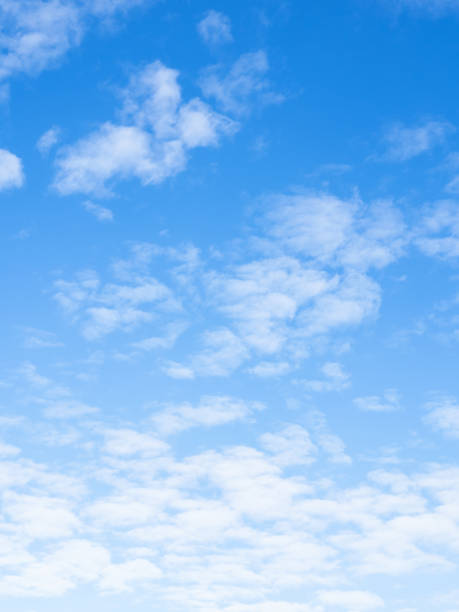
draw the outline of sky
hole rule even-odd
[[[459,612],[459,79],[459,0],[232,0],[0,0],[0,246],[1,250],[0,353],[0,608],[12,612],[440,612]]]

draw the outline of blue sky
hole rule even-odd
[[[0,173],[2,273],[0,381],[0,606],[11,612],[97,611],[284,612],[459,612],[459,375],[459,131],[457,63],[459,6],[458,0],[363,0],[216,2],[173,0],[0,0]]]

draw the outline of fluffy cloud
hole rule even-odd
[[[438,466],[413,474],[380,470],[346,485],[322,477],[323,462],[315,461],[333,437],[322,415],[314,414],[309,431],[294,423],[260,436],[261,450],[255,446],[228,446],[222,450],[209,449],[174,457],[167,445],[152,434],[125,427],[85,430],[94,443],[90,470],[76,468],[77,480],[21,458],[0,462],[0,481],[5,491],[0,501],[5,530],[0,536],[2,572],[0,594],[11,596],[55,597],[90,583],[102,593],[135,590],[146,598],[153,597],[166,610],[185,606],[191,610],[292,610],[316,612],[339,608],[360,612],[382,608],[382,598],[360,586],[366,574],[397,576],[429,568],[446,569],[458,551],[459,533],[455,501],[459,487],[459,473],[453,468]],[[188,409],[174,412],[193,420],[197,412]],[[78,455],[73,455],[70,464],[60,467],[74,470]],[[333,586],[345,582],[347,589]],[[304,589],[310,593],[305,602]]]
[[[347,201],[325,193],[299,194],[278,194],[268,199],[267,204],[271,207],[266,216],[265,226],[268,234],[290,251],[322,262],[355,269],[382,268],[399,258],[407,241],[406,230],[401,214],[389,201],[377,201],[368,206],[359,200]]]
[[[278,433],[265,433],[260,438],[261,446],[273,455],[275,462],[282,466],[307,464],[312,463],[315,459],[317,448],[312,442],[308,431],[299,425],[288,425],[283,430]]]
[[[0,190],[12,188],[18,188],[22,186],[24,182],[24,176],[22,163],[19,157],[4,149],[0,149]]]
[[[130,429],[118,429],[114,430],[106,430],[104,433],[105,440],[104,451],[112,455],[121,456],[129,456],[138,454],[149,456],[155,456],[167,451],[168,445],[153,435],[139,433]]]
[[[274,196],[263,202],[267,209],[249,239],[250,257],[241,263],[234,262],[213,270],[208,265],[194,282],[203,283],[209,311],[219,316],[213,327],[201,334],[201,347],[186,360],[167,362],[164,370],[174,378],[190,379],[199,375],[226,376],[249,360],[254,360],[245,370],[258,377],[280,376],[298,367],[320,340],[340,331],[345,330],[377,315],[381,298],[381,288],[370,275],[372,268],[381,269],[395,261],[402,255],[409,240],[401,214],[390,202],[379,201],[367,206],[359,201],[346,201],[327,194],[294,194]],[[324,378],[306,382],[310,390],[342,388],[348,384],[345,374],[330,362]]]
[[[181,90],[177,80],[178,72],[165,66],[157,60],[132,77],[128,87],[123,93],[123,114],[126,124],[104,123],[94,132],[83,138],[74,145],[60,150],[57,159],[57,174],[53,185],[62,195],[77,192],[109,195],[111,182],[121,179],[137,178],[144,185],[158,183],[184,169],[187,159],[187,151],[196,147],[216,146],[221,136],[233,133],[238,128],[235,122],[217,113],[201,100],[196,98],[186,102],[181,102]]]
[[[228,17],[222,13],[211,9],[198,24],[198,31],[205,43],[212,45],[216,45],[232,41],[231,27],[231,23]]]

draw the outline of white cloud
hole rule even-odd
[[[94,443],[89,464],[73,452],[69,464],[62,460],[59,474],[23,458],[0,462],[2,530],[0,534],[1,594],[10,597],[55,597],[88,584],[98,594],[134,591],[148,606],[151,602],[165,610],[176,609],[216,611],[317,612],[340,609],[350,612],[365,612],[383,607],[382,599],[370,590],[373,580],[366,575],[413,576],[454,569],[459,542],[457,511],[459,472],[455,467],[437,465],[417,472],[379,471],[349,479],[324,477],[323,462],[312,460],[324,451],[322,434],[332,435],[321,416],[316,414],[309,431],[294,423],[261,435],[262,451],[255,446],[225,446],[222,450],[202,449],[196,455],[181,447],[177,456],[152,433],[114,425],[111,429],[90,426],[84,433]],[[405,603],[391,595],[386,607],[397,610]],[[65,476],[68,469],[77,477]]]
[[[357,200],[349,202],[324,194],[276,195],[268,200],[267,211],[261,219],[263,233],[251,235],[249,241],[252,257],[244,263],[231,263],[217,270],[203,268],[194,283],[203,282],[207,300],[206,305],[220,316],[219,326],[201,335],[204,346],[185,360],[170,362],[164,368],[174,378],[191,378],[204,375],[226,376],[250,359],[255,360],[245,370],[259,377],[278,376],[298,367],[317,345],[334,333],[359,324],[377,315],[381,298],[381,288],[370,276],[371,267],[381,269],[400,258],[409,239],[400,212],[389,202],[375,202],[368,206]],[[325,373],[325,379],[309,381],[311,389],[344,388],[349,382],[335,371],[335,376]]]
[[[156,456],[161,454],[168,450],[168,445],[153,435],[140,433],[130,429],[112,429],[104,431],[105,442],[104,451],[112,455],[123,456],[129,456],[138,454],[148,456]]]
[[[41,136],[37,142],[37,148],[42,155],[47,154],[59,141],[61,136],[61,132],[60,128],[56,127],[52,127]]]
[[[437,145],[442,143],[450,132],[454,131],[453,125],[443,122],[430,121],[417,127],[406,127],[402,125],[394,125],[384,137],[388,147],[385,157],[395,161],[406,161],[428,151]]]
[[[305,336],[311,336],[328,333],[340,327],[356,325],[366,318],[376,315],[380,302],[380,288],[375,282],[365,275],[353,272],[343,278],[335,291],[318,296],[312,308],[304,311],[298,319]]]
[[[459,203],[453,200],[443,200],[425,208],[423,214],[420,224],[417,231],[416,243],[420,250],[427,255],[445,258],[454,258],[459,256]]]
[[[16,72],[38,73],[49,65],[55,62],[71,47],[77,45],[81,39],[83,27],[81,14],[76,4],[59,0],[53,0],[46,2],[39,0],[19,0],[15,1],[7,0],[2,0],[0,4],[0,13],[2,17],[2,22],[8,25],[2,40],[4,50],[0,60],[0,78],[5,78]]]
[[[139,587],[139,583],[149,584],[153,581],[157,580],[162,576],[162,572],[156,565],[145,559],[137,559],[118,564],[112,564],[103,571],[99,585],[103,591],[117,592],[130,591]]]
[[[270,197],[267,203],[270,207],[265,220],[267,234],[293,252],[328,263],[351,268],[367,269],[371,267],[382,268],[394,261],[403,253],[403,248],[407,241],[406,230],[400,213],[389,202],[377,201],[368,206],[364,205],[360,200],[347,201],[325,193],[303,193],[298,194],[280,194]]]
[[[319,612],[317,609],[307,604],[300,604],[289,601],[261,601],[254,604],[236,604],[223,609],[223,612]]]
[[[308,380],[302,381],[306,389],[310,391],[320,392],[327,391],[335,391],[342,390],[350,385],[349,379],[351,377],[345,372],[340,364],[336,362],[327,362],[322,366],[321,370],[324,375],[324,379]]]
[[[20,529],[24,534],[33,539],[55,539],[72,536],[79,528],[80,522],[72,511],[69,503],[61,499],[37,495],[21,495],[8,491],[3,501],[3,510],[13,523],[20,524]]]
[[[17,447],[13,445],[3,443],[0,439],[0,458],[17,456],[21,452],[20,448]],[[2,424],[3,426],[3,424],[0,420],[0,424]]]
[[[269,82],[265,76],[269,68],[268,60],[265,51],[256,52],[243,54],[233,65],[228,73],[225,75],[221,66],[211,66],[204,71],[200,80],[200,85],[205,97],[215,99],[225,112],[229,112],[239,115],[247,113],[253,106],[257,106],[282,102],[283,96],[273,93]]]
[[[149,323],[161,314],[179,312],[181,308],[180,304],[174,297],[170,289],[151,276],[131,275],[129,284],[110,283],[102,284],[96,274],[91,270],[78,274],[76,281],[69,281],[59,280],[55,284],[57,290],[54,297],[63,310],[75,320],[81,322],[83,335],[89,340],[96,340],[117,330],[127,332],[131,331],[143,323]]]
[[[12,188],[20,188],[24,183],[25,179],[21,159],[12,153],[4,149],[0,149],[0,190]]]
[[[236,123],[213,110],[198,98],[182,104],[177,71],[166,67],[159,60],[149,65],[131,78],[128,88],[123,93],[124,102],[123,115],[127,123],[119,125],[107,122],[72,146],[60,149],[57,159],[57,174],[53,185],[62,195],[76,192],[93,193],[103,196],[110,195],[110,184],[117,180],[136,178],[144,185],[159,183],[184,169],[187,161],[187,151],[197,147],[218,145],[221,136],[233,133],[238,127]]]
[[[185,322],[181,323],[174,323],[167,326],[166,325],[165,334],[161,336],[151,336],[132,343],[133,348],[146,352],[158,349],[167,349],[172,348],[181,334],[185,331],[188,326]]]
[[[459,404],[454,398],[448,397],[443,397],[430,402],[427,405],[428,413],[425,418],[425,422],[448,437],[455,438],[459,438]]]
[[[308,414],[311,429],[314,434],[314,439],[317,446],[327,455],[332,463],[341,464],[348,464],[352,463],[351,457],[345,453],[346,446],[339,436],[330,432],[328,425],[324,414],[318,411],[313,411]]]
[[[2,53],[0,57],[0,81],[20,71],[29,74],[37,74],[49,67],[56,65],[71,48],[79,44],[93,17],[104,18],[113,16],[117,11],[126,10],[142,3],[143,0],[0,0],[0,19],[5,28],[2,34]]]
[[[286,362],[273,362],[263,361],[248,369],[249,372],[259,377],[263,378],[281,376],[285,374],[290,370],[290,365]]]
[[[328,591],[323,591],[319,593],[318,598],[320,602],[328,606],[343,608],[346,608],[350,612],[362,612],[379,608],[384,607],[384,602],[378,595],[365,591],[355,591],[332,590]]]
[[[400,396],[396,389],[388,389],[384,393],[382,397],[374,395],[370,396],[358,397],[353,400],[355,405],[362,411],[373,412],[391,412],[400,409]]]
[[[237,335],[227,328],[220,328],[215,330],[205,332],[202,337],[202,342],[204,346],[203,350],[192,356],[189,365],[170,364],[165,370],[168,375],[177,378],[191,378],[196,375],[205,376],[227,376],[242,364],[249,354],[248,350],[246,346]]]
[[[315,459],[317,448],[312,442],[308,431],[298,425],[287,425],[283,430],[278,433],[265,433],[260,438],[260,442],[262,447],[272,454],[276,463],[283,466],[307,464],[312,463]]]
[[[230,19],[225,14],[211,9],[198,24],[197,28],[200,35],[206,44],[215,45],[232,41],[231,25]]]
[[[109,209],[100,205],[93,203],[89,201],[85,201],[83,204],[84,209],[91,214],[96,217],[99,221],[104,222],[110,222],[114,220],[113,212]]]
[[[45,554],[40,558],[28,564],[20,574],[12,574],[4,573],[0,583],[0,593],[4,595],[24,597],[24,596],[53,597],[60,596],[79,585],[96,581],[102,572],[110,563],[110,557],[108,551],[104,548],[87,540],[68,540],[52,552]]]
[[[46,418],[66,419],[84,416],[98,412],[98,408],[74,398],[69,389],[40,374],[34,364],[26,362],[17,370],[17,374],[20,378],[21,390],[26,393],[27,387],[32,387],[32,394],[28,390],[27,401],[43,407],[43,413]]]
[[[164,365],[163,370],[165,374],[172,378],[186,380],[190,380],[194,378],[195,374],[192,368],[177,362],[170,361]]]
[[[239,399],[225,396],[204,396],[196,406],[186,402],[174,405],[170,405],[154,414],[151,419],[160,434],[169,435],[197,426],[212,427],[240,420],[245,420],[255,412],[265,408],[261,403],[243,401]]]

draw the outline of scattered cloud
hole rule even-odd
[[[454,200],[442,200],[424,209],[416,234],[415,242],[422,252],[429,256],[434,256],[444,258],[455,258],[459,256],[459,203]]]
[[[84,209],[91,214],[98,220],[102,222],[110,222],[114,220],[114,216],[112,211],[108,208],[102,206],[86,200],[83,204]]]
[[[155,413],[151,418],[155,427],[161,435],[171,435],[195,426],[213,427],[226,424],[234,421],[245,420],[255,412],[264,409],[263,403],[255,402],[249,402],[226,396],[204,396],[196,406],[186,402],[179,404],[169,405]]]
[[[322,366],[321,371],[324,376],[322,379],[310,380],[302,381],[305,387],[309,391],[319,392],[330,391],[338,391],[344,389],[350,385],[350,378],[349,374],[345,372],[340,364],[336,362],[327,362]]]
[[[46,331],[33,328],[26,328],[24,331],[25,338],[24,343],[27,348],[55,348],[64,346],[62,342],[58,340],[55,334],[51,332]]]
[[[248,372],[262,378],[281,376],[285,374],[290,371],[290,365],[286,362],[277,362],[263,361],[248,369]]]
[[[0,149],[0,191],[3,190],[13,188],[21,188],[25,180],[22,163],[21,159],[12,153],[4,149]]]
[[[382,397],[375,395],[354,398],[354,403],[360,410],[370,412],[388,412],[395,411],[400,409],[400,396],[396,389],[387,389],[384,393]]]
[[[36,74],[59,63],[64,55],[73,47],[78,46],[93,18],[112,18],[117,12],[121,12],[141,4],[145,0],[97,0],[93,1],[81,0],[0,0],[0,19],[5,28],[2,34],[2,53],[0,57],[0,81],[5,79],[16,73]]]
[[[54,186],[60,194],[83,193],[107,196],[111,194],[110,186],[115,180],[137,178],[143,185],[157,184],[183,170],[186,166],[188,150],[198,147],[216,146],[222,136],[233,134],[238,128],[238,123],[218,113],[200,99],[195,98],[187,102],[181,102],[181,89],[178,83],[178,72],[156,61],[133,75],[127,88],[122,92],[124,124],[104,123],[96,130],[73,145],[62,148],[57,152],[57,174],[54,181]]]
[[[200,85],[205,97],[215,99],[218,105],[226,112],[232,113],[238,116],[246,114],[255,106],[260,106],[279,103],[283,101],[283,96],[274,92],[271,88],[271,84],[266,77],[269,67],[267,56],[264,51],[243,54],[233,65],[227,75],[222,66],[218,65],[207,68],[203,73],[200,79]]]
[[[267,451],[272,454],[276,463],[283,466],[309,464],[315,462],[317,451],[317,447],[311,440],[309,432],[299,425],[290,424],[278,433],[265,433],[260,438],[261,446]]]
[[[167,286],[150,276],[132,276],[129,283],[122,284],[114,282],[103,284],[93,271],[87,271],[79,274],[74,281],[56,280],[54,298],[63,310],[73,320],[81,324],[83,335],[89,340],[96,340],[117,330],[128,332],[133,330],[141,324],[149,323],[155,320],[162,313],[181,312],[181,306]]]
[[[442,433],[447,437],[454,438],[459,438],[459,404],[453,397],[441,397],[428,403],[426,406],[428,412],[424,419],[427,424],[431,426],[436,430]]]
[[[61,137],[61,132],[60,128],[56,127],[52,127],[41,136],[37,142],[37,148],[42,155],[46,155],[59,141]]]
[[[448,134],[454,131],[454,127],[450,124],[446,122],[430,121],[422,125],[415,127],[406,127],[401,124],[394,125],[386,134],[384,138],[387,144],[387,151],[384,158],[391,160],[403,162],[415,157],[430,150],[445,140]]]
[[[209,10],[204,17],[198,24],[198,32],[205,43],[211,45],[217,45],[233,41],[231,30],[231,23],[229,18],[224,14],[214,10]]]

